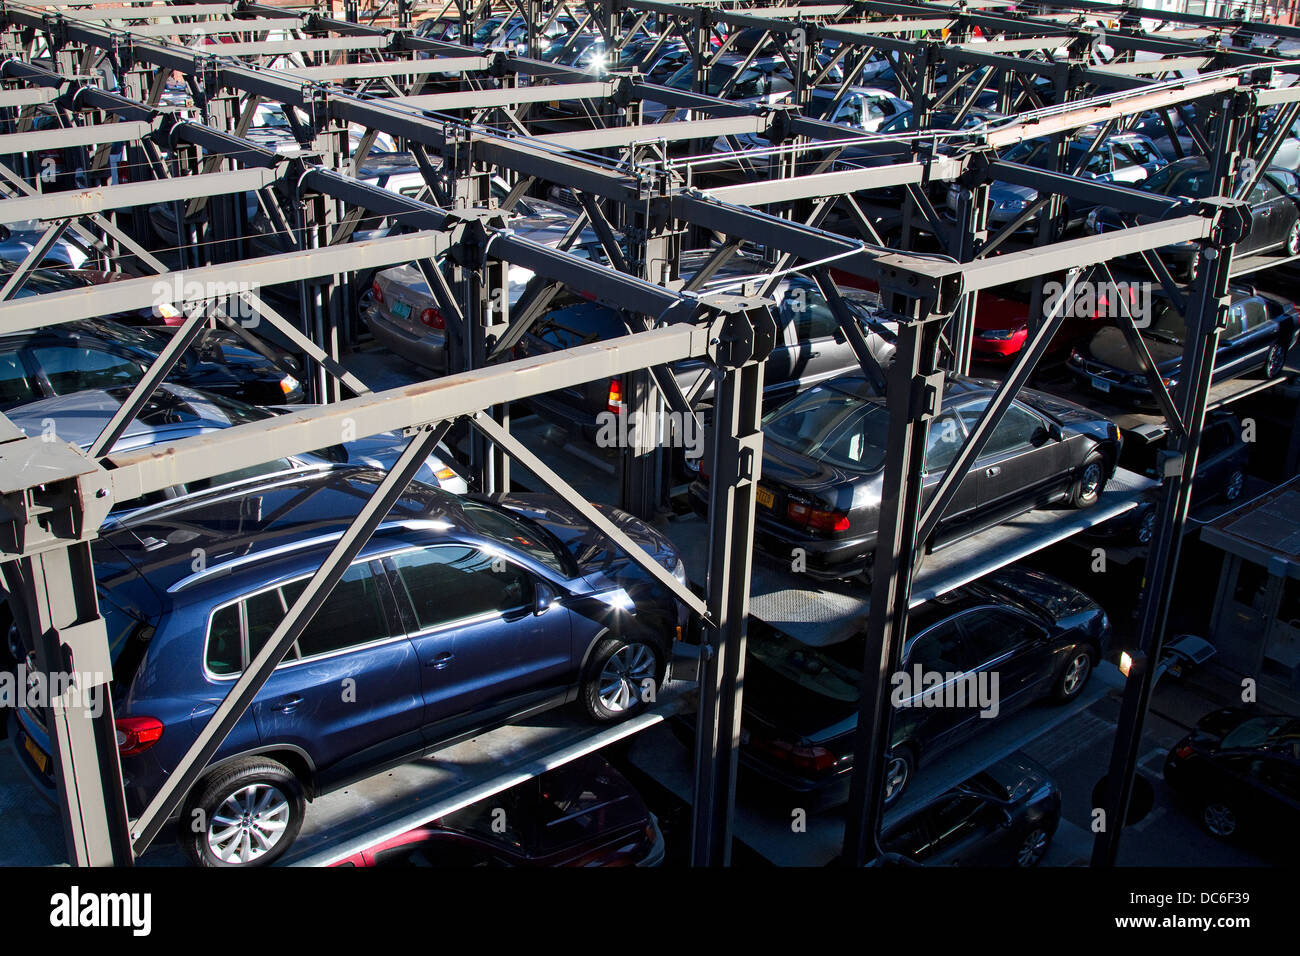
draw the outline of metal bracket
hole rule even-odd
[[[501,209],[469,208],[448,211],[449,241],[448,257],[454,264],[468,268],[477,268],[483,263],[492,229],[505,229],[506,215]]]
[[[1156,452],[1155,472],[1162,478],[1176,477],[1183,473],[1184,461],[1184,455],[1177,450],[1161,449]]]
[[[709,358],[716,366],[724,368],[738,368],[746,364],[765,361],[775,346],[778,326],[772,314],[770,300],[758,297],[717,294],[701,298],[704,307],[720,316],[710,323],[708,351]]]
[[[941,407],[945,373],[940,371],[917,376],[912,379],[909,400],[909,418],[914,421],[930,421],[939,414]]]

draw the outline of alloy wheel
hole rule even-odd
[[[1083,500],[1090,500],[1098,496],[1103,479],[1103,470],[1100,463],[1093,461],[1086,466],[1080,480],[1080,495]]]
[[[240,865],[254,861],[274,848],[284,834],[290,820],[292,808],[287,796],[276,786],[266,783],[256,783],[245,786],[226,797],[210,821],[207,834],[208,848],[216,858],[225,863]]]
[[[1081,688],[1088,678],[1091,667],[1091,657],[1086,651],[1078,651],[1068,665],[1062,680],[1062,688],[1067,696],[1073,696]]]
[[[1027,867],[1037,864],[1045,854],[1049,841],[1046,831],[1041,828],[1037,828],[1026,835],[1017,853],[1017,865]]]
[[[1237,819],[1233,810],[1225,804],[1219,803],[1210,803],[1203,809],[1203,818],[1206,828],[1214,835],[1220,837],[1230,837],[1237,831]]]
[[[900,792],[906,784],[909,776],[909,766],[906,758],[900,755],[893,755],[888,759],[885,772],[885,801],[889,802]]]
[[[632,643],[619,648],[605,663],[600,676],[600,701],[611,712],[622,712],[630,708],[638,699],[645,680],[654,678],[656,673],[656,663],[654,654],[650,647],[641,643]]]
[[[1230,477],[1224,490],[1224,496],[1227,501],[1235,501],[1240,495],[1244,485],[1244,474],[1240,471],[1234,471]]]

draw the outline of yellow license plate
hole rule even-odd
[[[46,771],[49,758],[34,742],[30,736],[24,738],[24,745],[26,750],[36,763],[38,768],[41,773],[45,773]]]
[[[772,492],[759,486],[756,490],[757,503],[768,509],[772,509],[774,504],[774,496]]]

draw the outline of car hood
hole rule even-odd
[[[603,586],[602,578],[620,585],[645,580],[648,576],[605,536],[572,507],[561,499],[545,495],[520,494],[497,497],[495,502],[542,526],[559,540],[574,558],[582,574],[593,587]],[[667,569],[673,570],[681,559],[675,546],[662,534],[643,521],[619,509],[603,504],[593,504],[599,512]]]
[[[1034,188],[1002,182],[995,182],[990,187],[989,193],[990,199],[995,205],[1012,200],[1018,200],[1026,202],[1032,202],[1038,198],[1038,193]]]
[[[1008,799],[1018,800],[1045,785],[1055,786],[1046,768],[1022,753],[1016,752],[988,767],[983,774],[1000,788],[1004,790]]]
[[[1255,715],[1241,708],[1229,707],[1213,711],[1203,716],[1197,723],[1196,728],[1198,736],[1208,739],[1220,740],[1232,730]]]
[[[1091,358],[1100,363],[1123,371],[1141,373],[1141,367],[1136,356],[1130,348],[1121,330],[1114,327],[1107,327],[1098,331],[1088,344],[1087,349]],[[1143,340],[1157,366],[1163,368],[1179,363],[1184,347],[1143,335]]]

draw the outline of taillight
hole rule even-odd
[[[164,724],[155,717],[126,717],[115,720],[117,745],[121,756],[131,756],[144,752],[156,743],[163,734]]]
[[[782,741],[763,741],[759,745],[772,756],[801,770],[816,772],[822,772],[832,769],[836,763],[836,756],[829,750],[819,745],[793,744]]]
[[[372,293],[375,301],[382,304],[384,301],[384,293],[376,277],[372,282]]]
[[[445,330],[445,320],[439,308],[426,308],[420,312],[420,319],[423,324],[428,327],[437,330]]]
[[[847,516],[840,511],[817,509],[804,502],[790,500],[787,506],[787,518],[797,525],[817,530],[831,532],[842,532],[850,529],[850,522]]]
[[[1175,754],[1180,759],[1189,759],[1194,753],[1194,748],[1187,744],[1185,744],[1176,749]]]
[[[626,405],[623,399],[622,390],[621,379],[617,378],[612,378],[610,382],[607,401],[607,409],[611,414],[618,415],[622,415],[626,410]]]

